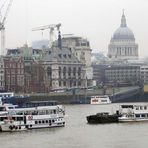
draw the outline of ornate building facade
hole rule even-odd
[[[91,55],[92,49],[90,48],[90,44],[88,40],[84,38],[76,36],[71,35],[69,36],[62,37],[62,46],[71,49],[72,54],[74,54],[75,58],[76,56],[78,60],[85,65],[85,72],[84,79],[86,79],[87,80],[85,86],[86,88],[89,84],[90,87],[92,85],[93,73],[93,69],[91,65],[92,64],[91,61]]]
[[[61,49],[58,47],[54,47],[50,48],[45,56],[42,60],[42,64],[45,70],[46,77],[45,78],[46,86],[50,86],[50,89],[58,89],[80,87],[84,87],[85,81],[86,81],[84,78],[85,73],[84,64],[83,64],[74,56],[69,48],[66,48],[62,47]]]
[[[126,19],[124,13],[125,12],[123,12],[121,20],[121,24],[119,28],[115,31],[112,38],[111,37],[110,43],[108,47],[108,55],[109,59],[114,60],[137,60],[138,58],[138,44],[135,43],[135,38],[133,33],[131,29],[130,30],[126,23]]]

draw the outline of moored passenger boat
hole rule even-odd
[[[31,129],[38,128],[55,127],[60,127],[65,126],[65,121],[64,117],[65,113],[64,108],[61,106],[63,105],[57,105],[53,106],[43,106],[28,108],[19,108],[13,109],[8,111],[8,115],[4,116],[3,117],[3,122],[1,125],[1,130],[4,131],[19,131],[19,127],[24,127],[20,129]],[[8,117],[12,119],[11,121],[7,120],[4,119]],[[21,122],[19,121],[18,120],[17,116],[18,116],[22,119]],[[12,127],[17,127],[17,130],[14,129],[16,128],[10,128]]]
[[[124,122],[139,121],[148,121],[148,105],[121,105],[120,108],[120,112],[121,116],[119,118],[119,122]]]
[[[91,103],[91,104],[95,105],[100,104],[110,104],[111,102],[110,98],[108,97],[110,96],[104,95],[102,96],[91,96],[91,101],[90,99]]]

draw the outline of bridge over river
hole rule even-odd
[[[78,103],[90,103],[90,96],[97,95],[107,95],[111,97],[112,102],[127,102],[134,101],[132,102],[141,101],[140,96],[142,95],[143,89],[138,86],[132,86],[130,87],[121,87],[107,88],[91,90],[86,89],[84,90],[76,89],[75,91],[65,92],[59,92],[41,93],[34,93],[29,95],[29,101],[50,101],[55,100],[61,103],[69,104],[71,103],[75,104]]]

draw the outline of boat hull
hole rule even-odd
[[[148,121],[148,118],[139,119],[137,118],[121,118],[123,117],[119,118],[119,122],[137,122]]]
[[[88,123],[93,124],[106,123],[117,123],[118,121],[118,116],[117,115],[113,115],[101,116],[95,115],[91,115],[86,117],[88,122]]]
[[[4,132],[15,132],[27,130],[25,125],[15,124],[2,124],[1,127],[1,131]]]

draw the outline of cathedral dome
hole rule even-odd
[[[119,28],[115,31],[110,41],[110,44],[108,46],[108,55],[109,59],[116,60],[116,59],[119,60],[137,60],[138,58],[138,44],[135,43],[135,38],[133,33],[128,27],[126,23],[126,19],[124,14],[124,10],[122,16],[121,20],[121,24]]]
[[[135,39],[134,36],[133,32],[127,27],[119,27],[115,32],[113,36],[113,39],[130,39],[134,40]]]
[[[131,29],[128,28],[126,23],[126,19],[124,13],[123,13],[121,21],[121,24],[119,28],[114,32],[113,39],[119,40],[117,39],[121,40],[119,39],[123,39],[130,40],[128,39],[132,40],[136,40],[135,39],[133,32],[132,33]]]

